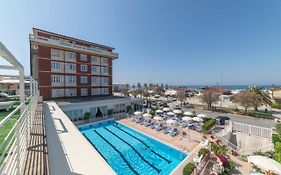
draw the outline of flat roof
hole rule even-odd
[[[74,40],[81,42],[82,42],[93,45],[100,47],[106,48],[109,49],[114,50],[115,48],[108,46],[100,44],[94,43],[89,41],[76,38],[60,34],[52,32],[37,28],[33,27],[33,30],[36,30],[41,32],[48,33],[52,35],[55,35],[61,37],[65,39]]]
[[[94,101],[107,100],[124,99],[125,99],[125,97],[115,96],[93,96],[91,97],[79,97],[71,98],[57,99],[53,100],[59,105],[61,105],[74,103],[89,102]]]

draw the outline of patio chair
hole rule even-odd
[[[171,136],[173,137],[177,135],[178,133],[178,129],[176,128],[174,128],[170,133]]]
[[[171,128],[168,126],[164,128],[163,133],[166,134],[170,133],[171,132]]]

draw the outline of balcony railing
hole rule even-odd
[[[61,47],[67,47],[65,48],[75,49],[83,51],[90,52],[103,56],[108,56],[114,58],[118,58],[118,54],[113,52],[109,52],[98,48],[92,47],[83,46],[76,44],[70,43],[66,41],[62,40],[57,40],[44,37],[40,36],[35,36],[37,35],[30,34],[29,37],[31,41],[34,41],[47,44],[54,45]]]
[[[0,145],[0,150],[2,150],[0,157],[0,174],[6,175],[15,174],[22,174],[26,156],[28,144],[30,137],[31,128],[35,114],[38,102],[37,94],[33,94],[23,103],[13,110],[10,114],[0,121],[0,130],[4,131],[9,125],[8,123],[16,118],[14,125],[10,128],[10,130]],[[25,104],[27,104],[22,114],[17,119],[16,115]]]

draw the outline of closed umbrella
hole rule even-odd
[[[174,110],[173,113],[177,114],[181,114],[183,112],[180,110]]]
[[[166,112],[170,111],[170,109],[168,108],[163,108],[162,110]]]
[[[172,112],[168,112],[167,115],[173,116],[175,114]]]
[[[142,112],[138,111],[134,112],[134,115],[142,115]]]
[[[274,160],[270,158],[263,156],[256,155],[252,156],[248,156],[248,162],[249,162],[253,164],[259,168],[265,171],[271,171],[278,174],[281,174],[281,164]]]
[[[163,119],[163,118],[159,116],[155,116],[153,119],[157,121],[162,121]]]
[[[206,118],[208,116],[204,114],[198,114],[197,117],[204,118]]]
[[[184,115],[188,116],[192,116],[194,114],[192,112],[188,111],[184,112]]]
[[[151,114],[147,113],[143,114],[143,117],[147,118],[151,118],[153,116]]]
[[[163,113],[163,111],[161,110],[156,110],[156,113]]]
[[[194,117],[191,119],[197,122],[203,122],[203,119],[199,117]]]
[[[167,124],[171,124],[171,125],[176,123],[176,121],[172,119],[170,119],[166,121]]]
[[[193,118],[189,117],[185,116],[187,117],[183,117],[182,120],[187,121],[193,120],[191,119]]]

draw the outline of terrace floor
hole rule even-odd
[[[42,104],[38,104],[38,107],[34,118],[30,141],[28,148],[25,166],[24,167],[24,175],[49,175],[48,159],[46,135],[45,131],[45,127],[44,116],[42,112]]]

